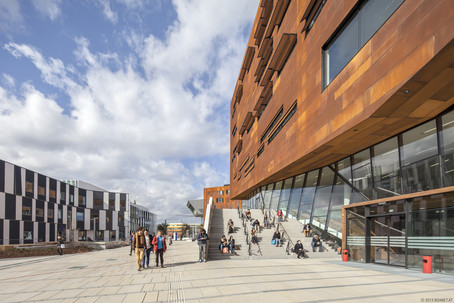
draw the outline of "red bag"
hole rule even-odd
[[[228,251],[228,247],[223,247],[222,252],[222,253],[227,254],[229,250]]]

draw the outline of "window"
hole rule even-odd
[[[38,195],[45,196],[45,187],[39,186],[38,187]]]
[[[24,231],[24,240],[33,240],[33,236],[32,231]]]
[[[31,182],[26,182],[25,185],[25,189],[27,193],[33,193],[33,183]]]
[[[270,144],[272,141],[282,129],[294,114],[295,113],[297,109],[297,106],[296,101],[283,119],[278,126],[270,136],[268,140],[268,144]]]
[[[62,209],[58,209],[58,219],[61,220],[62,218]]]
[[[54,210],[52,209],[48,209],[48,219],[53,219],[54,215]]]
[[[261,144],[265,139],[266,137],[273,128],[282,115],[283,113],[283,107],[281,106],[277,113],[269,125],[266,129],[264,133],[262,135],[260,140]]]
[[[41,208],[37,208],[36,211],[36,216],[39,217],[44,217],[44,209]]]
[[[236,134],[237,130],[236,124],[233,128],[232,133],[233,138]]]
[[[120,194],[120,208],[125,209],[126,207],[126,194]]]
[[[76,220],[79,221],[84,221],[84,213],[80,211],[77,211],[76,216]]]
[[[31,207],[27,206],[22,206],[22,215],[29,216],[31,215]]]
[[[102,209],[103,207],[103,192],[95,192],[97,191],[93,192],[94,204],[94,208],[97,209]]]
[[[81,241],[86,241],[86,231],[83,231],[79,230],[78,235],[78,240]]]
[[[221,203],[223,202],[223,198],[216,198],[216,202]]]
[[[60,200],[61,202],[65,202],[66,200],[66,192],[65,191],[61,191],[60,196]]]
[[[331,82],[368,41],[397,9],[402,4],[404,0],[367,0],[360,3],[350,14],[342,24],[335,35],[323,48],[323,79],[322,84],[324,89]]]
[[[86,197],[84,196],[80,196],[79,194],[79,205],[84,206],[86,205]]]
[[[70,196],[70,203],[74,203],[74,194],[71,193]]]
[[[115,194],[113,193],[109,193],[109,208],[111,209],[115,209]]]
[[[50,191],[49,189],[49,196],[50,198],[54,198],[55,200],[56,196],[56,191],[51,189]]]

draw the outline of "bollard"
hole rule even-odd
[[[344,249],[342,253],[342,258],[343,262],[348,262],[348,250]]]
[[[432,273],[432,256],[423,256],[423,273]]]

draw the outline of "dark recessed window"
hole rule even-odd
[[[352,10],[352,11],[342,24],[333,38],[328,41],[323,48],[323,77],[322,81],[323,89],[331,82],[350,61],[399,7],[405,0],[367,0],[359,3],[361,4]]]

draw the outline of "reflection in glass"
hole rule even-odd
[[[338,173],[351,183],[352,181],[351,164],[350,157],[348,157],[344,159],[337,162],[337,167]]]
[[[264,196],[264,203],[266,208],[270,208],[271,197],[272,193],[273,185],[274,185],[273,183],[268,185]]]
[[[299,211],[298,218],[303,223],[307,223],[310,221],[312,210],[312,206],[314,199],[317,182],[319,170],[315,170],[308,173],[306,183],[304,187]]]
[[[370,150],[366,149],[358,153],[353,156],[353,160],[354,164],[352,168],[353,174],[353,185],[364,195],[369,199],[373,199],[372,182],[371,166],[370,159]]]
[[[288,208],[288,216],[291,218],[296,218],[298,213],[298,210],[300,202],[303,184],[304,184],[304,180],[305,174],[302,174],[295,177],[295,182],[292,190],[290,196],[290,200]]]
[[[347,225],[347,248],[349,252],[349,259],[354,261],[361,262],[365,262],[365,230],[366,222],[364,214],[365,212],[365,207],[357,207],[349,209],[348,208],[347,215],[348,220]]]
[[[443,147],[444,155],[444,167],[443,171],[444,181],[444,186],[454,186],[454,110],[441,117],[442,123],[442,133],[441,131]]]
[[[383,198],[401,194],[400,174],[400,170],[398,150],[398,145],[397,136],[374,146],[374,158],[372,158],[376,196],[376,198]]]
[[[270,209],[277,210],[280,194],[282,186],[283,181],[278,181],[280,182],[277,182],[273,191],[271,200]]]
[[[286,209],[287,211],[288,202],[290,194],[291,188],[292,188],[293,178],[289,178],[284,181],[284,185],[281,192],[278,209],[282,209],[284,211],[284,215],[287,216]]]
[[[328,230],[337,231],[335,232],[342,233],[342,209],[343,205],[347,205],[350,204],[350,199],[352,190],[351,187],[346,184],[341,178],[337,178],[337,182],[334,186],[333,191],[331,198],[331,203],[330,207],[329,216]],[[338,234],[339,238],[342,234]]]

